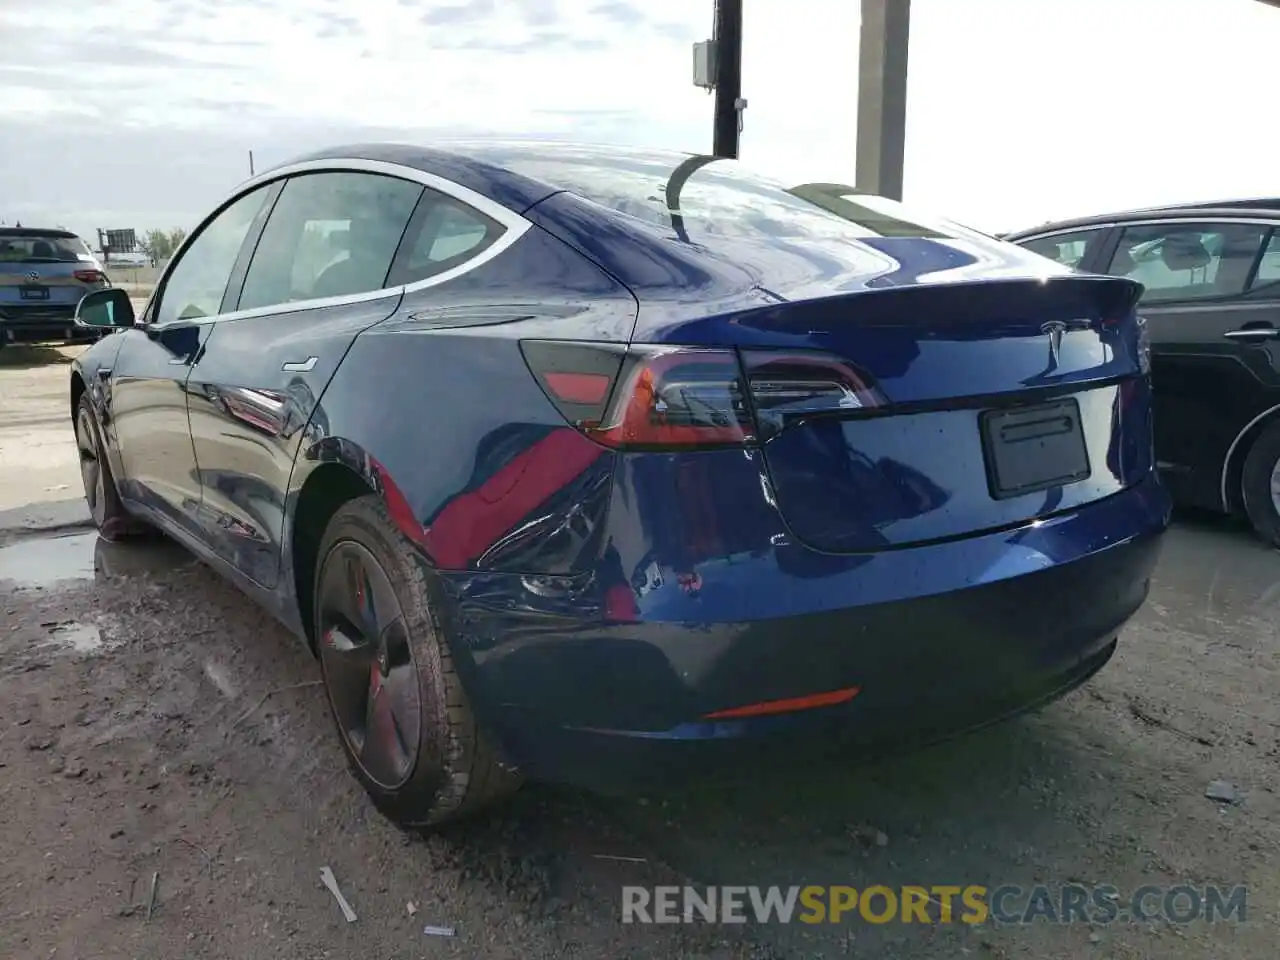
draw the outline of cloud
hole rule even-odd
[[[621,0],[609,0],[609,2],[599,3],[591,11],[596,15],[610,19],[624,26],[638,26],[646,22],[646,18],[639,8]]]
[[[142,228],[190,224],[246,173],[250,148],[261,168],[329,142],[430,139],[443,134],[552,137],[699,150],[709,149],[712,97],[692,86],[690,45],[711,33],[714,0],[317,0],[110,0],[93,4],[0,0],[0,36],[7,40],[0,73],[0,218],[46,219],[84,230],[109,224]],[[1206,87],[1116,104],[1116,77],[1080,69],[1079,49],[1090,49],[1095,61],[1125,63],[1125,76],[1163,75],[1169,55],[1193,59],[1203,76],[1231,76],[1233,88],[1267,90],[1269,56],[1280,39],[1280,12],[1250,0],[1079,0],[1065,7],[1014,0],[913,0],[906,184],[909,198],[992,229],[1117,206],[1228,194],[1262,194],[1273,188],[1272,148],[1254,102]],[[810,179],[854,180],[859,4],[854,0],[764,0],[746,5],[743,155],[747,163]],[[1186,146],[1187,124],[1196,119],[1232,134],[1212,165]],[[1160,23],[1161,44],[1142,43]]]
[[[319,24],[317,35],[322,38],[350,36],[357,36],[365,31],[360,21],[350,15],[319,12],[313,15],[315,20]]]
[[[492,15],[497,6],[494,0],[475,0],[471,3],[443,6],[429,9],[421,15],[421,22],[428,26],[456,26],[467,25],[483,21]]]

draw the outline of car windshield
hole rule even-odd
[[[72,262],[91,259],[91,255],[83,242],[77,237],[61,235],[23,234],[0,235],[0,262]]]

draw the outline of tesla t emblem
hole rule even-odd
[[[1060,351],[1063,336],[1067,329],[1067,324],[1061,321],[1051,321],[1042,325],[1041,331],[1049,336],[1050,369],[1056,369],[1059,361]]]
[[[39,281],[41,275],[36,271],[31,271],[25,276],[28,281],[33,283]]]

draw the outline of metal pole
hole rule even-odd
[[[249,149],[248,153],[249,165],[249,172],[251,177],[254,176],[254,160],[253,151]]]
[[[861,0],[861,15],[856,159],[856,185],[859,190],[901,200],[903,192],[910,9],[910,0]]]
[[[741,69],[743,4],[742,0],[716,0],[714,33],[715,47],[715,102],[713,152],[716,157],[737,158],[739,154],[741,119]]]

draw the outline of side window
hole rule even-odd
[[[384,287],[394,255],[424,188],[420,185],[391,176],[352,172],[304,174],[287,181],[266,224],[247,273],[237,309],[244,310],[292,302],[370,292]]]
[[[1280,229],[1273,228],[1270,235],[1269,241],[1261,257],[1256,275],[1250,289],[1257,290],[1264,287],[1273,288],[1280,280]]]
[[[204,227],[192,241],[167,276],[152,321],[157,324],[218,314],[234,267],[246,237],[265,200],[269,187],[261,187],[233,202]]]
[[[1075,269],[1082,263],[1091,246],[1101,234],[1100,230],[1087,231],[1036,238],[1022,242],[1021,246],[1035,253],[1056,261],[1065,266]]]
[[[1258,225],[1237,223],[1179,223],[1131,226],[1124,230],[1107,273],[1138,281],[1146,287],[1143,302],[1181,301],[1229,297],[1242,293],[1267,228]]]
[[[453,268],[476,256],[496,241],[506,229],[501,224],[457,200],[428,190],[409,230],[404,250],[396,267],[395,277],[396,283],[410,283],[425,279]]]

